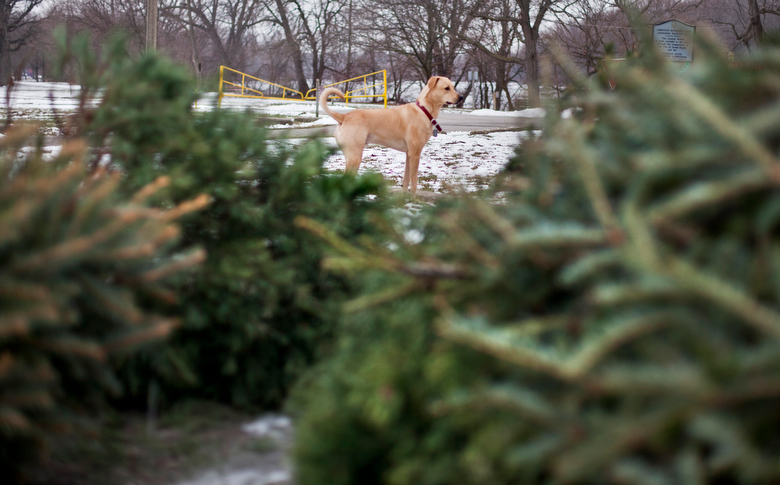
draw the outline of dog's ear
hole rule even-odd
[[[438,76],[434,76],[430,78],[427,84],[428,87],[432,90],[437,84],[439,80],[439,78]]]

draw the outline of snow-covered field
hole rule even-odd
[[[512,155],[522,136],[527,136],[522,132],[501,132],[471,135],[466,132],[449,132],[431,139],[423,151],[419,172],[418,189],[438,192],[471,191],[486,187],[492,177],[500,171]],[[62,116],[75,111],[78,107],[79,87],[63,83],[49,83],[29,81],[22,81],[17,84],[10,97],[10,107],[14,119],[52,120],[55,112]],[[285,124],[271,125],[273,129],[316,127],[335,124],[334,120],[321,112],[315,116],[316,107],[313,102],[281,101],[225,97],[222,103],[222,109],[241,110],[252,110],[263,116],[280,117],[280,122],[298,118],[294,125]],[[400,185],[404,170],[405,154],[379,146],[368,146],[365,150],[360,172],[373,171],[381,173],[390,182]],[[544,110],[537,108],[509,113],[483,109],[470,112],[475,115],[486,116],[497,115],[535,118],[544,116]],[[205,93],[194,108],[199,111],[213,110],[216,106],[216,93]],[[326,161],[326,169],[337,171],[344,170],[344,156],[338,151]],[[5,118],[7,109],[5,88],[0,88],[0,117]],[[302,144],[304,140],[286,139],[284,143]],[[359,109],[379,109],[377,105],[362,105]],[[333,139],[329,137],[324,140],[335,147]],[[336,110],[343,111],[354,109],[341,106]],[[459,113],[470,113],[460,109]],[[55,135],[53,131],[47,134]]]

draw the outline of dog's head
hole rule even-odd
[[[464,97],[455,90],[454,84],[448,78],[441,76],[433,76],[428,81],[426,85],[423,89],[420,96],[426,98],[433,104],[437,106],[442,106],[448,104],[455,104],[461,101]]]

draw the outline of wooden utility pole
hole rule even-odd
[[[158,8],[159,0],[147,0],[146,34],[146,50],[157,50],[157,30]]]

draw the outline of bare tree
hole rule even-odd
[[[245,69],[248,63],[248,58],[246,46],[250,37],[254,37],[253,29],[263,21],[262,15],[266,4],[260,0],[166,0],[166,4],[161,7],[161,12],[165,15],[175,19],[177,23],[186,25],[190,29],[200,32],[209,39],[210,48],[214,51],[219,63],[224,64],[239,70]]]
[[[304,67],[304,62],[303,53],[297,40],[297,34],[288,11],[289,0],[265,0],[264,5],[265,11],[268,15],[263,20],[271,23],[282,29],[286,41],[288,45],[288,51],[292,58],[292,62],[298,85],[298,90],[305,94],[310,89]]]
[[[515,110],[514,102],[509,89],[509,84],[525,67],[523,63],[519,62],[520,56],[519,47],[522,43],[522,34],[518,28],[518,24],[509,20],[515,5],[514,0],[496,0],[492,7],[496,16],[496,20],[488,20],[480,18],[471,26],[469,39],[474,51],[472,55],[477,61],[480,73],[480,80],[494,82],[495,88],[497,108],[501,109],[501,93],[505,93],[509,110]],[[486,92],[480,94],[488,104],[488,97]],[[486,89],[487,84],[482,84],[481,89]]]
[[[756,46],[761,46],[766,40],[765,32],[780,29],[780,1],[776,0],[708,0],[708,13],[706,17],[713,25],[715,29],[728,45],[732,51],[743,50],[749,51]]]
[[[336,28],[336,20],[345,5],[342,0],[319,0],[305,3],[301,0],[289,0],[296,14],[300,33],[299,37],[304,41],[308,48],[311,62],[311,79],[322,79],[326,68],[326,61],[328,53],[334,40],[333,32]]]
[[[540,90],[540,79],[539,60],[541,29],[553,8],[563,9],[562,5],[570,0],[515,0],[508,11],[504,0],[492,0],[487,2],[476,2],[470,14],[474,17],[495,25],[508,24],[520,34],[520,38],[524,46],[523,57],[507,54],[501,54],[483,43],[473,34],[460,36],[465,40],[485,54],[489,55],[502,62],[522,64],[525,69],[528,92],[529,105],[535,107],[541,105]]]
[[[377,0],[364,7],[372,10],[372,34],[378,33],[381,37],[381,44],[392,53],[407,58],[423,81],[434,75],[453,77],[458,56],[463,53],[464,41],[458,34],[464,32],[473,18],[468,16],[468,5],[465,0]]]
[[[28,43],[37,33],[40,18],[34,10],[42,4],[44,0],[0,0],[0,85],[6,85],[12,75],[11,53],[17,51]]]
[[[598,61],[604,57],[609,45],[613,52],[623,54],[634,48],[634,39],[631,26],[611,0],[582,0],[564,9],[556,10],[552,28],[544,35],[544,43],[549,46],[555,45],[563,47],[571,59],[583,68],[588,75],[595,73],[599,69]]]

